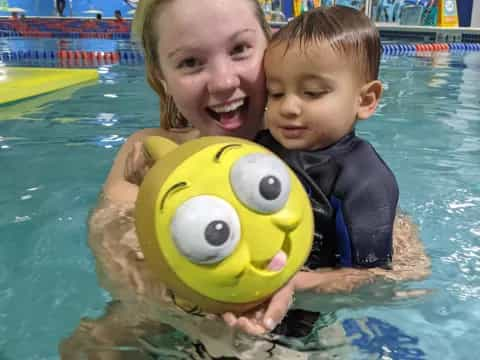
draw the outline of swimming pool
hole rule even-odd
[[[56,359],[58,342],[70,334],[83,316],[97,317],[102,314],[109,295],[98,286],[93,258],[86,244],[86,217],[96,201],[96,197],[116,151],[125,138],[137,128],[156,126],[158,120],[157,99],[144,81],[142,66],[115,65],[100,68],[100,81],[94,86],[81,88],[72,94],[62,91],[46,99],[33,99],[0,109],[0,205],[0,359]],[[461,54],[438,53],[433,57],[389,56],[382,60],[381,76],[386,85],[385,95],[377,115],[359,126],[358,132],[374,144],[396,173],[401,192],[400,204],[421,225],[421,236],[432,260],[433,272],[430,278],[410,286],[435,290],[431,295],[414,300],[337,311],[335,322],[355,335],[350,343],[357,349],[349,358],[434,359],[469,359],[477,342],[480,323],[480,114],[480,52]],[[368,332],[356,330],[356,319],[367,323]]]

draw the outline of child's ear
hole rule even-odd
[[[379,80],[375,80],[366,84],[361,88],[360,93],[360,102],[357,113],[357,118],[361,120],[369,118],[375,111],[377,107],[381,97],[383,90],[382,84]]]

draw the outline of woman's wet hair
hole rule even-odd
[[[381,45],[379,32],[369,18],[363,13],[353,8],[342,6],[335,6],[331,7],[320,7],[304,13],[290,21],[287,25],[274,34],[268,48],[274,47],[281,44],[286,44],[286,53],[291,46],[297,46],[306,51],[310,46],[314,46],[324,41],[328,42],[333,50],[347,57],[357,69],[358,73],[363,81],[368,82],[378,79],[381,53]]]
[[[189,127],[189,123],[179,112],[171,96],[166,93],[164,88],[158,75],[160,71],[159,55],[157,51],[158,48],[159,34],[154,31],[155,19],[162,10],[163,7],[175,1],[176,0],[141,0],[138,5],[132,25],[133,38],[141,42],[144,51],[147,81],[154,90],[159,95],[160,101],[160,126],[165,129]],[[234,0],[237,1],[246,1],[251,4],[254,14],[258,21],[267,39],[271,37],[271,28],[265,18],[262,8],[257,0]]]

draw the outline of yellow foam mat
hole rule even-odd
[[[69,69],[47,68],[9,67],[0,67],[0,105],[16,101],[51,92],[71,86],[98,79],[98,72],[94,69]]]
[[[45,120],[44,113],[47,112],[56,107],[59,102],[68,101],[74,97],[77,91],[92,84],[92,82],[85,82],[80,84],[72,86],[52,92],[4,104],[0,104],[0,121],[13,120]],[[75,117],[73,113],[69,115],[61,116],[57,116],[50,121],[66,122],[75,121],[80,119],[79,116]]]

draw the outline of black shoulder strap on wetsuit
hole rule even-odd
[[[255,141],[271,150],[287,163],[297,175],[309,193],[314,213],[318,219],[323,218],[327,222],[331,221],[334,215],[334,211],[328,199],[333,189],[338,172],[338,166],[329,156],[315,152],[294,151],[286,149],[282,146],[273,138],[268,130],[263,130],[257,134]]]

